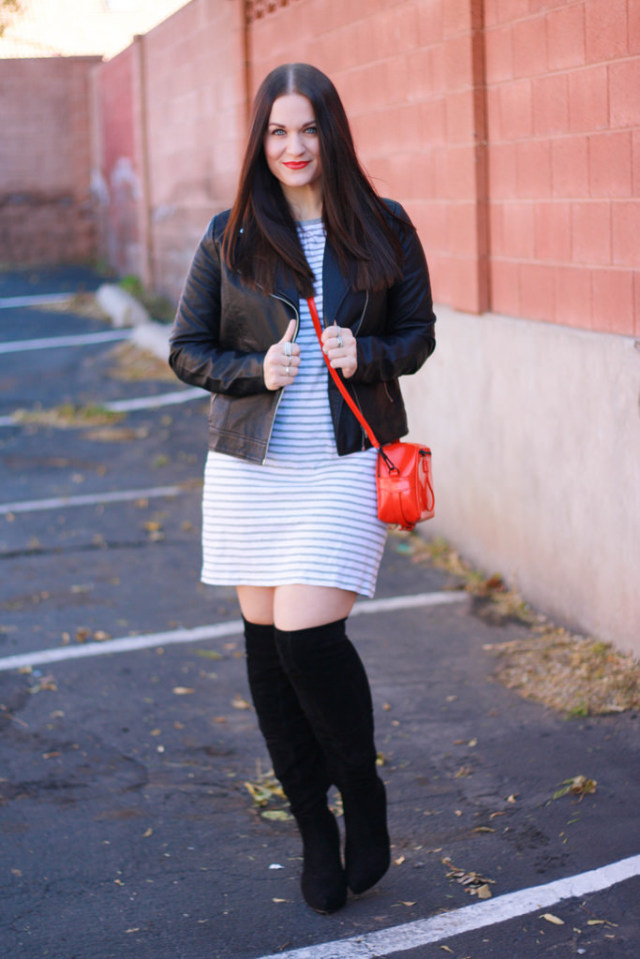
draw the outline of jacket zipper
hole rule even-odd
[[[265,450],[265,455],[261,462],[263,466],[268,454],[268,450],[271,438],[278,409],[284,392],[284,388],[280,388],[276,402],[273,410],[270,427]],[[277,294],[271,293],[269,296],[284,303],[292,309],[294,313],[296,321],[296,327],[294,335],[294,341],[298,333],[300,324],[299,313],[297,307],[290,301],[284,297]]]

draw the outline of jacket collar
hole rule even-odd
[[[350,282],[341,272],[337,258],[331,244],[327,241],[325,248],[323,264],[323,312],[329,326],[337,316],[339,308],[350,290]],[[300,297],[293,281],[291,272],[281,267],[278,273],[275,286],[276,295],[290,302],[293,307],[297,309]]]

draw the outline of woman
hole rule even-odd
[[[236,586],[244,623],[249,684],[261,731],[302,836],[303,847],[302,893],[309,906],[330,913],[345,905],[348,887],[357,894],[376,884],[390,864],[385,788],[377,774],[371,694],[364,667],[344,628],[357,594],[373,596],[387,529],[376,517],[375,453],[328,375],[305,300],[313,294],[324,325],[321,347],[335,369],[339,370],[381,442],[395,441],[408,430],[397,376],[415,372],[434,349],[434,318],[427,267],[415,230],[400,205],[378,198],[358,163],[343,106],[331,81],[312,65],[286,64],[269,73],[257,93],[237,197],[232,209],[213,218],[196,252],[180,302],[171,338],[171,366],[181,379],[211,391],[210,438],[203,498],[203,582]],[[343,867],[338,826],[327,804],[327,790],[333,782],[342,793],[346,836]]]

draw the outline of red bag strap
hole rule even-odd
[[[372,429],[347,390],[343,382],[336,371],[331,365],[327,355],[322,351],[322,354],[329,371],[337,387],[347,404],[362,427],[375,448],[381,451],[380,445]],[[310,297],[307,301],[316,334],[322,350],[322,331],[314,298]]]

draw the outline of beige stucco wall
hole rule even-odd
[[[419,374],[403,379],[413,437],[432,445],[437,517],[420,529],[427,536],[443,536],[488,573],[499,572],[533,604],[561,621],[640,654],[640,352],[633,338],[586,332],[493,314],[473,316],[442,307],[438,311],[438,349]]]

